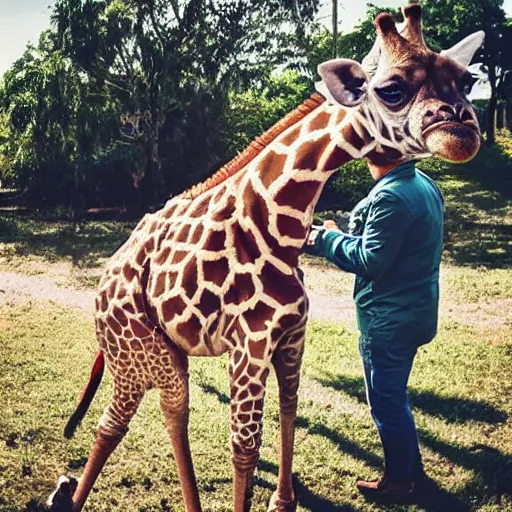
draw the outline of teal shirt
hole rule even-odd
[[[355,236],[335,231],[327,231],[317,238],[317,251],[345,271],[356,274],[354,294],[359,328],[363,336],[378,344],[399,340],[419,345],[429,342],[435,335],[437,327],[439,292],[439,270],[442,250],[443,232],[443,198],[434,181],[416,169],[414,162],[407,162],[394,169],[378,180],[368,196],[366,218],[361,236]]]

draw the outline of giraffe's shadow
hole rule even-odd
[[[314,493],[303,483],[298,475],[293,474],[293,484],[294,490],[298,504],[315,512],[354,512],[357,510],[350,505],[344,504],[339,505],[334,503],[328,499]],[[262,459],[259,464],[259,469],[277,475],[278,473],[278,466],[272,462]],[[257,476],[254,483],[259,486],[274,491],[276,487],[261,477]]]
[[[198,383],[199,388],[204,392],[211,395],[215,396],[221,404],[228,404],[230,403],[230,399],[228,395],[220,391],[214,386],[210,384],[202,383]]]

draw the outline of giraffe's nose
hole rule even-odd
[[[437,110],[431,109],[427,110],[424,116],[422,130],[424,131],[429,127],[437,123],[442,122],[454,121],[457,122],[463,122],[471,118],[470,114],[467,111],[462,103],[456,103],[455,105],[443,104],[438,107]]]

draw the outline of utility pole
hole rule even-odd
[[[338,40],[338,0],[332,0],[332,21],[333,35],[333,39],[332,58],[337,58],[338,54],[337,42]]]

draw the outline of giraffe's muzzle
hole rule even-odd
[[[479,129],[475,122],[467,122],[467,123],[448,121],[444,121],[431,126],[425,130],[423,136],[426,145],[430,153],[450,162],[457,163],[463,163],[472,159],[477,153],[480,147],[481,141],[481,137]]]
[[[479,134],[479,128],[477,123],[473,120],[464,122],[451,120],[449,121],[442,120],[428,126],[427,128],[423,130],[422,134],[425,139],[429,134],[436,130],[442,129],[451,131],[468,129]]]

